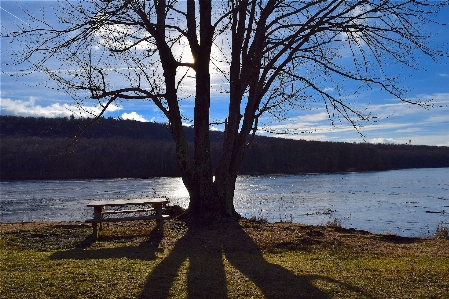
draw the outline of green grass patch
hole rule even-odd
[[[91,228],[80,224],[33,226],[27,225],[2,230],[0,237],[0,298],[242,298],[449,298],[449,240],[395,238],[361,232],[325,227],[315,227],[290,224],[269,224],[244,221],[239,224],[224,223],[206,228],[187,228],[184,224],[176,221],[168,221],[163,239],[151,234],[152,223],[137,223],[107,227],[95,243],[89,236]]]

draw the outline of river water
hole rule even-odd
[[[432,235],[439,226],[449,227],[449,168],[433,168],[429,169],[413,169],[376,172],[324,174],[241,176],[237,180],[235,195],[235,208],[242,216],[266,219],[270,222],[285,221],[317,225],[337,223],[343,227],[361,229],[377,233],[389,233],[404,236],[426,237]],[[0,222],[41,221],[81,221],[91,217],[93,212],[85,205],[92,200],[130,199],[148,196],[167,196],[171,203],[184,207],[188,207],[188,194],[180,178],[153,178],[147,179],[68,180],[58,181],[0,181]]]

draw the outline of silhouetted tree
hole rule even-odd
[[[167,118],[176,147],[176,161],[190,196],[190,213],[206,217],[236,216],[233,201],[236,178],[246,147],[257,130],[262,116],[268,114],[277,119],[282,119],[286,110],[308,108],[310,103],[320,102],[327,110],[331,122],[341,117],[357,128],[362,121],[371,121],[371,116],[350,103],[342,91],[344,81],[356,82],[361,87],[378,87],[404,102],[410,102],[393,79],[383,71],[385,64],[395,63],[412,66],[417,50],[436,58],[443,53],[428,47],[428,36],[422,33],[424,26],[441,6],[447,5],[449,1],[387,0],[331,1],[323,0],[289,1],[281,0],[177,1],[173,0],[75,1],[70,0],[54,6],[51,12],[44,6],[40,16],[36,11],[28,12],[29,23],[19,31],[7,33],[14,42],[22,42],[23,50],[15,53],[16,65],[22,64],[32,72],[45,72],[54,83],[77,99],[79,106],[83,108],[83,95],[97,100],[103,109],[96,117],[101,116],[112,103],[121,100],[146,100],[152,102]],[[214,174],[212,164],[210,134],[211,80],[211,68],[216,68],[224,80],[221,90],[229,94],[228,117],[221,122],[225,125],[222,153]],[[190,77],[194,78],[194,107],[193,112],[194,142],[192,160],[183,127],[182,100],[189,95],[184,86]],[[345,151],[340,151],[338,163],[331,167],[346,167],[349,157]],[[53,12],[59,23],[54,25],[47,16]],[[342,49],[350,56],[351,63],[341,57]],[[330,85],[338,92],[334,93],[327,91]],[[419,101],[412,104],[427,105]]]

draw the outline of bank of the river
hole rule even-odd
[[[449,298],[449,241],[444,230],[437,237],[425,239],[376,234],[333,226],[315,226],[287,223],[269,223],[243,219],[239,223],[225,222],[202,228],[188,228],[183,221],[173,220],[167,221],[164,237],[160,238],[152,234],[154,223],[122,223],[107,225],[101,233],[100,239],[94,243],[90,238],[91,227],[81,222],[0,223],[0,298],[281,298]]]

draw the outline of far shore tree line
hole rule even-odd
[[[58,119],[6,116],[0,116],[1,138],[0,180],[52,179],[142,178],[181,175],[176,160],[176,148],[166,124],[144,123],[127,120],[104,119],[89,128],[76,144],[70,145],[74,136],[89,120],[59,118]],[[449,167],[449,147],[360,143],[356,144],[297,140],[257,136],[246,153],[239,172],[240,175],[281,174],[319,173],[357,171],[375,171],[395,169],[437,167]],[[211,132],[211,151],[214,170],[218,164],[222,148],[223,132]],[[193,128],[184,128],[189,147],[193,147]]]

